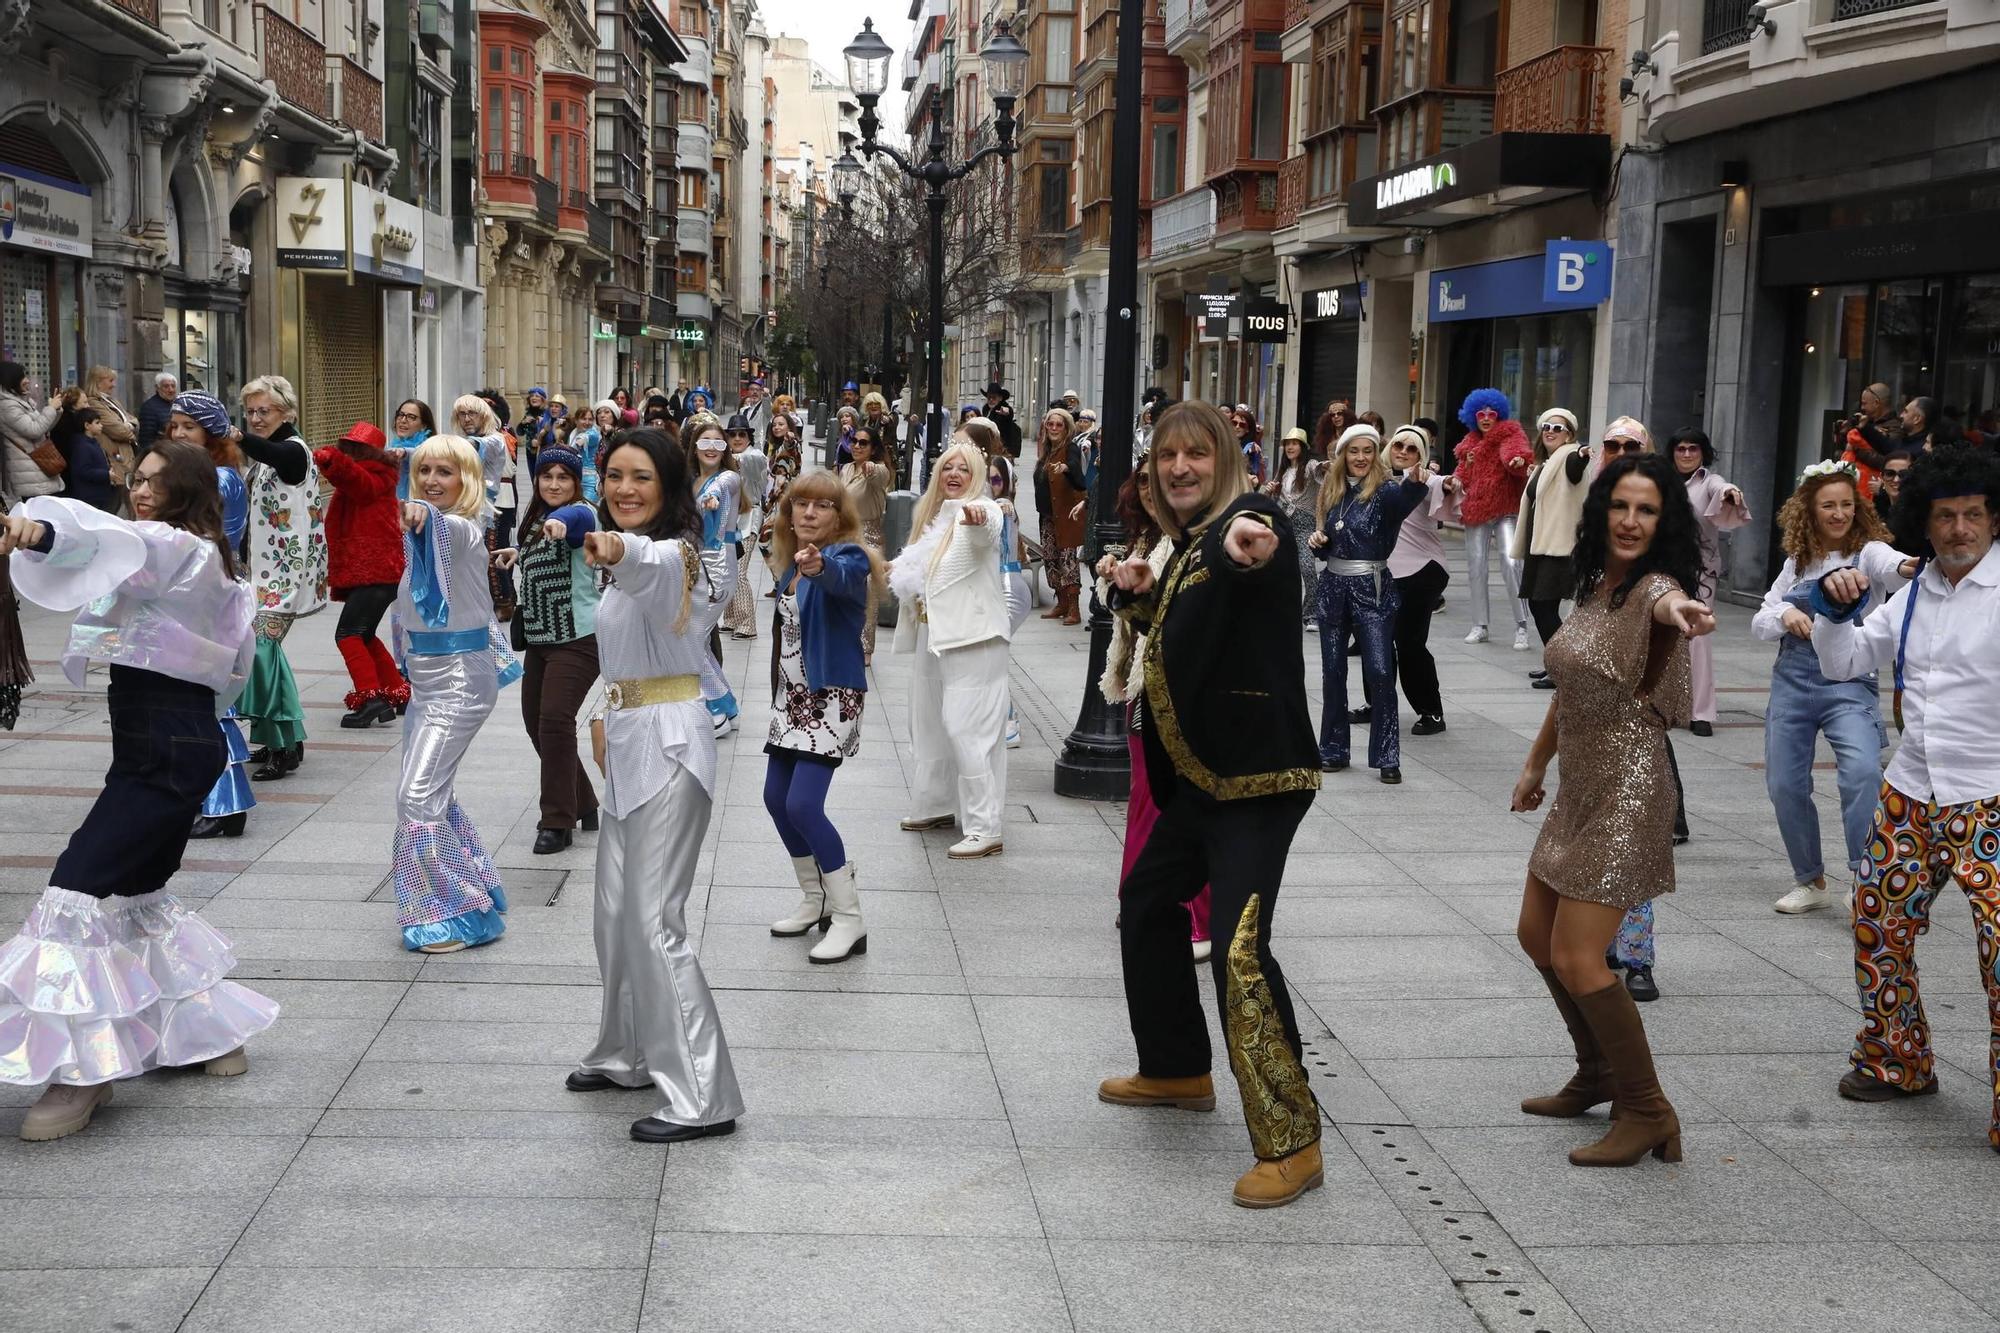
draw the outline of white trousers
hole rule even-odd
[[[1511,515],[1476,526],[1468,526],[1464,533],[1468,567],[1470,604],[1473,624],[1482,628],[1490,625],[1489,582],[1488,568],[1490,559],[1497,558],[1508,595],[1514,605],[1514,624],[1524,627],[1530,619],[1527,604],[1521,597],[1521,567],[1507,554],[1513,543],[1516,519]]]
[[[935,654],[930,650],[927,624],[919,627],[911,691],[911,728],[915,757],[910,816],[923,819],[955,812],[961,833],[996,840],[1002,836],[1006,773],[1005,729],[1009,703],[1008,675],[1009,643],[1001,637]]]

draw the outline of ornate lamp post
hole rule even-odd
[[[880,124],[875,107],[886,86],[893,51],[873,27],[871,17],[844,51],[850,85],[862,106],[860,151],[868,156],[885,155],[907,175],[926,185],[930,227],[927,368],[929,407],[926,454],[934,458],[941,450],[945,435],[945,411],[943,403],[943,269],[945,189],[990,156],[1010,156],[1015,152],[1013,108],[1021,90],[1029,53],[1002,22],[979,52],[997,113],[996,140],[959,164],[948,160],[940,90],[932,93],[931,127],[924,160],[917,162],[876,139]]]

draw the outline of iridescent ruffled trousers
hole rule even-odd
[[[651,1082],[665,1100],[656,1117],[677,1124],[708,1125],[735,1119],[744,1107],[717,1009],[687,933],[685,909],[713,802],[694,774],[674,763],[666,786],[649,801],[622,818],[605,813],[598,843],[594,935],[603,988],[600,1036],[579,1067],[635,1089]]]
[[[167,891],[102,899],[49,886],[30,912],[21,930],[0,949],[0,1083],[34,1087],[51,1081],[86,1086],[133,1077],[152,1069],[199,1064],[231,1052],[273,1024],[280,1009],[274,1001],[225,978],[236,963],[228,940]]]
[[[499,686],[489,657],[483,653],[410,656],[406,659],[413,694],[406,718],[403,765],[396,803],[398,821],[393,842],[392,869],[405,948],[412,950],[455,939],[477,946],[504,934],[505,896],[493,864],[477,832],[454,798],[455,773],[478,731],[496,704]]]
[[[227,751],[227,765],[203,800],[201,814],[210,818],[219,818],[247,811],[255,807],[256,801],[246,769],[251,752],[244,740],[238,713],[231,707],[220,720],[219,726]]]

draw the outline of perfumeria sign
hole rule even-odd
[[[1379,179],[1375,186],[1376,208],[1382,210],[1424,198],[1456,185],[1458,173],[1451,163],[1435,163],[1414,168]]]

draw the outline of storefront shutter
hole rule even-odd
[[[1369,405],[1352,402],[1357,382],[1358,341],[1359,323],[1352,319],[1310,320],[1301,324],[1301,373],[1297,423],[1311,432],[1328,402],[1335,398],[1347,399],[1356,411],[1365,410]]]
[[[374,284],[360,281],[349,287],[344,279],[306,278],[305,285],[302,382],[297,385],[302,401],[301,433],[315,446],[335,440],[357,421],[375,421],[381,411],[380,293]]]
[[[51,390],[50,325],[56,316],[49,305],[49,259],[42,254],[0,249],[0,355],[22,364],[33,378]]]

